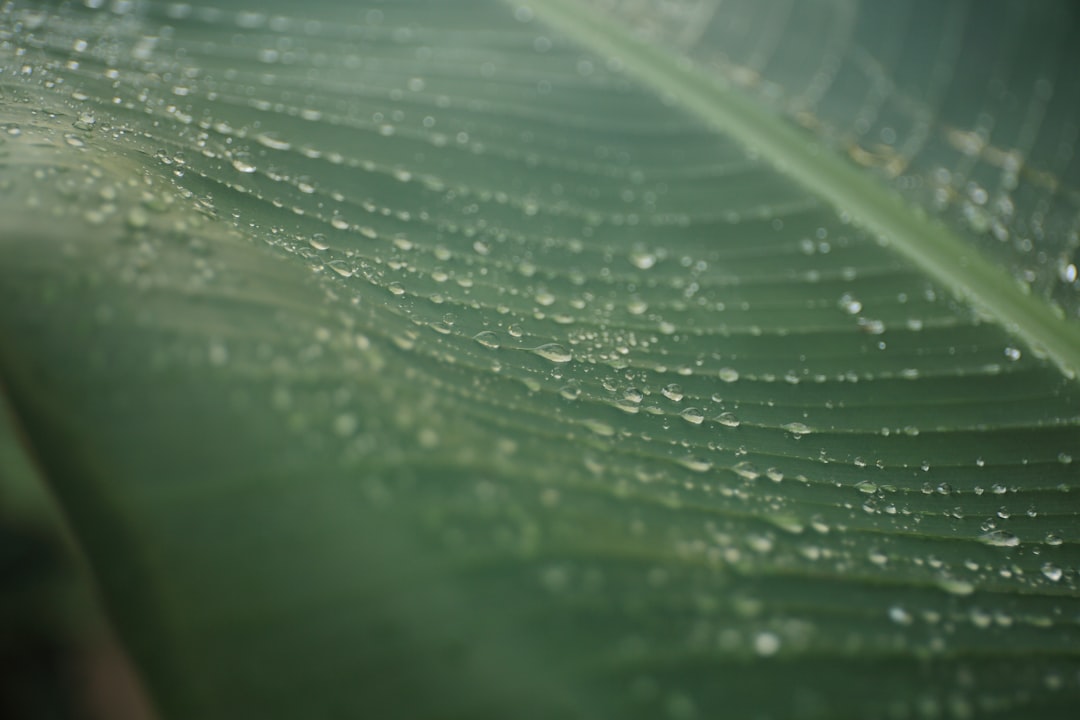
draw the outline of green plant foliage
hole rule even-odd
[[[1080,697],[1080,473],[1078,226],[1074,12],[1069,3],[955,3],[488,0],[282,3],[8,2],[0,18],[0,374],[17,422],[92,569],[109,613],[163,718],[870,718],[1069,717]]]

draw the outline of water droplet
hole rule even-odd
[[[142,208],[137,207],[131,209],[126,216],[126,224],[133,229],[141,229],[146,227],[149,222],[149,214]]]
[[[795,436],[800,437],[808,434],[812,432],[811,428],[800,422],[793,422],[782,425],[783,429]]]
[[[555,363],[563,363],[570,362],[573,358],[571,352],[561,345],[556,343],[548,343],[532,349],[533,353],[545,359]]]
[[[338,259],[331,261],[325,264],[328,267],[341,277],[347,278],[352,277],[354,270],[343,260]]]
[[[73,122],[73,127],[80,130],[89,131],[93,129],[96,124],[96,120],[95,116],[89,113],[81,113],[76,121]]]
[[[355,416],[349,413],[339,415],[335,419],[333,425],[334,432],[341,437],[347,437],[353,435],[357,427],[357,420]]]
[[[657,260],[656,254],[644,251],[635,251],[630,256],[630,260],[633,265],[638,268],[644,270],[652,268],[655,264]]]
[[[979,540],[985,544],[996,547],[1017,547],[1020,543],[1020,539],[1015,535],[1004,530],[997,529],[986,532],[979,536]]]
[[[1059,546],[1063,544],[1063,540],[1060,536],[1050,533],[1046,535],[1044,540],[1045,544],[1053,546]]]
[[[1013,361],[1017,361],[1021,358],[1022,354],[1021,350],[1015,347],[1010,346],[1005,348],[1004,354],[1008,359]]]
[[[320,251],[327,250],[330,246],[325,235],[322,233],[316,233],[308,238],[309,245],[314,249]]]
[[[473,336],[473,340],[485,347],[492,349],[498,349],[500,346],[500,342],[497,334],[492,331],[482,331]]]
[[[208,359],[211,364],[217,366],[223,366],[228,362],[229,354],[227,346],[220,342],[212,342],[208,349]]]
[[[1041,570],[1044,576],[1048,579],[1054,582],[1060,581],[1063,575],[1063,572],[1061,568],[1051,563],[1047,562],[1042,565]]]
[[[245,153],[238,153],[233,156],[232,163],[233,167],[239,172],[247,174],[254,173],[257,169],[251,159],[249,154]]]
[[[683,410],[680,414],[681,417],[688,422],[699,426],[704,420],[704,415],[699,408],[690,407]]]
[[[684,398],[684,394],[680,385],[673,383],[664,387],[661,392],[667,398],[675,402],[679,402]]]
[[[732,368],[727,367],[719,369],[718,376],[721,381],[729,383],[735,382],[739,379],[739,375],[738,371]]]
[[[582,422],[590,431],[597,435],[604,437],[609,437],[615,435],[615,429],[610,425],[602,421],[593,419],[585,419]]]
[[[859,313],[862,309],[862,303],[849,294],[845,293],[837,303],[848,313],[854,315]]]
[[[958,596],[964,596],[971,595],[975,589],[974,585],[970,582],[958,579],[945,577],[940,579],[937,584],[940,589],[950,594]]]
[[[769,632],[761,632],[756,635],[753,643],[755,652],[760,656],[767,657],[774,655],[779,651],[781,644],[780,638],[775,633]]]
[[[893,606],[889,608],[888,613],[889,618],[895,623],[901,625],[912,625],[913,619],[911,613],[899,606]]]
[[[873,494],[877,492],[878,488],[877,484],[872,481],[866,480],[862,480],[855,484],[856,489],[865,494]]]
[[[392,282],[387,286],[387,290],[392,294],[396,296],[403,296],[406,292],[405,288],[398,282]]]
[[[761,474],[754,465],[754,464],[748,461],[743,461],[734,465],[732,469],[734,473],[743,478],[749,480],[755,480],[759,478]]]
[[[254,138],[259,144],[271,149],[278,150],[288,150],[292,147],[290,143],[279,139],[268,133],[261,133]]]
[[[723,412],[716,417],[715,420],[722,425],[727,427],[736,428],[741,425],[741,421],[731,412]]]
[[[694,457],[684,457],[677,460],[680,465],[694,472],[708,472],[713,466],[710,461]]]

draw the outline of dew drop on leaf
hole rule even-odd
[[[532,349],[531,352],[545,359],[555,363],[565,363],[570,362],[573,358],[572,353],[563,346],[556,343],[548,343]]]
[[[1060,581],[1063,576],[1063,571],[1060,567],[1048,562],[1042,565],[1041,570],[1043,575],[1048,579],[1054,582]]]
[[[247,153],[237,153],[232,160],[232,166],[239,172],[247,174],[254,173],[257,169]]]
[[[781,644],[780,638],[775,633],[769,632],[761,632],[756,635],[754,639],[754,650],[759,656],[766,657],[774,655],[779,651]]]
[[[630,256],[630,260],[633,265],[638,268],[644,270],[652,268],[655,264],[657,260],[656,255],[652,253],[643,251],[632,252]]]
[[[889,608],[888,613],[890,620],[899,625],[911,625],[913,621],[912,614],[900,606],[893,606]]]
[[[979,536],[979,540],[985,544],[996,547],[1015,547],[1020,544],[1020,540],[1016,535],[1004,530],[997,529],[986,532]]]
[[[695,407],[690,407],[683,410],[680,415],[683,419],[692,424],[699,425],[704,421],[704,415],[701,410]]]
[[[664,387],[661,392],[665,397],[675,402],[683,400],[684,394],[680,385],[673,383]]]
[[[720,380],[727,383],[731,383],[736,381],[740,378],[738,371],[729,367],[723,367],[718,372],[718,376]]]
[[[796,437],[800,437],[808,434],[812,432],[811,428],[800,422],[791,422],[783,425],[783,429]]]
[[[741,421],[731,412],[723,412],[716,417],[715,420],[722,425],[731,428],[736,428],[741,425]]]
[[[500,346],[500,342],[496,333],[492,331],[482,331],[473,336],[473,340],[485,347],[492,349],[498,349]]]

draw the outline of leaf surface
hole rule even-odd
[[[0,273],[0,370],[16,413],[97,576],[112,616],[164,717],[715,717],[1066,716],[1078,693],[1077,505],[1080,405],[1075,379],[1075,266],[1069,264],[1073,163],[1039,175],[1037,151],[1016,181],[1014,216],[977,202],[978,171],[938,152],[983,219],[1046,249],[1042,261],[1000,253],[973,226],[896,185],[925,182],[936,166],[913,151],[910,175],[858,171],[844,158],[837,99],[778,108],[721,78],[803,71],[797,57],[735,67],[717,38],[686,41],[684,15],[709,4],[511,4],[478,1],[197,6],[178,3],[10,4],[3,18]],[[736,2],[710,16],[709,33],[743,22],[779,48],[799,32]],[[864,63],[874,9],[861,7],[836,59]],[[1024,19],[1022,44],[1060,17],[1007,7]],[[966,53],[983,52],[976,36],[953,44],[961,81]],[[1039,74],[1020,65],[1006,83],[1017,94]],[[809,3],[799,11],[824,22],[840,4]],[[1006,27],[1006,6],[986,11],[988,27]],[[1065,81],[1053,84],[1066,108],[1078,95]],[[779,115],[790,110],[810,129],[795,130]]]

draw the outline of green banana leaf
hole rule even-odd
[[[2,426],[0,498],[25,498],[0,512],[4,598],[0,650],[17,645],[28,622],[64,639],[93,624],[98,602],[137,673],[143,718],[232,718],[897,718],[1072,717],[1080,700],[1080,282],[1080,124],[1080,15],[1071,2],[808,0],[325,0],[195,4],[149,0],[6,0],[0,7],[0,385],[11,421]]]

